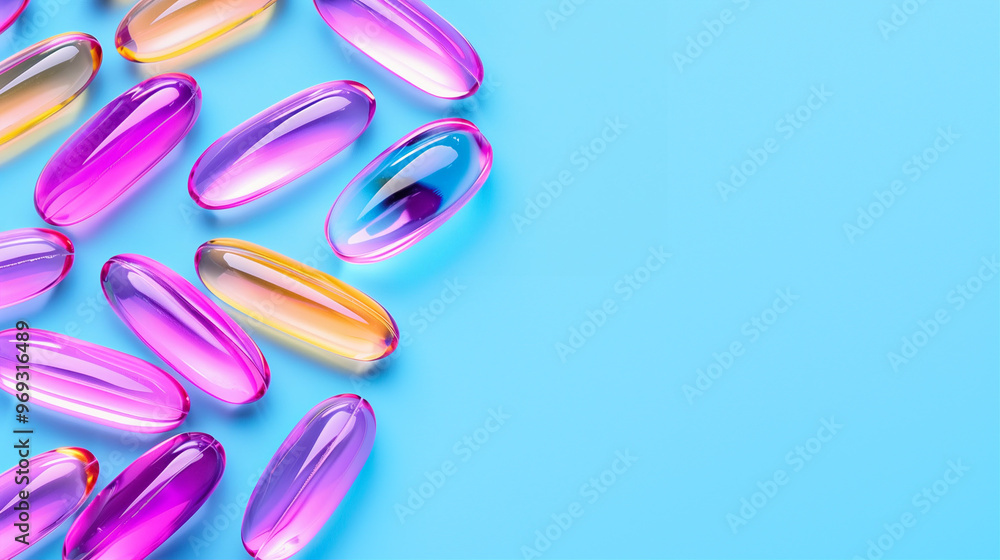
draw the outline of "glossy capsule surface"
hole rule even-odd
[[[0,0],[0,34],[12,25],[28,4],[28,0]]]
[[[131,88],[100,110],[68,139],[45,166],[36,184],[35,197],[36,209],[42,218],[54,225],[68,225],[78,223],[96,214],[122,195],[171,151],[186,135],[198,117],[201,103],[201,91],[194,79],[185,74],[171,73],[152,77]]]
[[[69,518],[88,498],[97,480],[99,472],[98,460],[86,449],[71,447],[63,447],[31,457],[28,461],[28,483],[24,483],[23,477],[18,477],[18,465],[0,474],[0,558],[12,558],[42,539]],[[22,490],[28,494],[27,506],[29,513],[27,545],[15,540],[23,531],[15,524],[21,522],[19,515],[26,509],[21,497]]]
[[[257,560],[285,560],[301,550],[318,532],[337,507],[364,465],[372,449],[376,430],[376,421],[371,407],[367,401],[352,393],[329,398],[312,409],[292,430],[266,467],[248,502],[241,533],[245,549]]]
[[[375,99],[367,87],[352,81],[336,81],[317,85],[297,93],[254,116],[213,143],[196,162],[189,177],[189,193],[199,206],[211,209],[235,207],[263,196],[294,180],[328,160],[353,142],[366,130],[375,112]]]
[[[462,119],[445,119],[426,124],[406,136],[379,155],[350,182],[332,206],[326,222],[327,237],[332,249],[344,260],[357,263],[367,263],[379,261],[401,252],[439,227],[477,192],[487,178],[492,164],[492,147],[474,124]]]
[[[113,257],[105,263],[101,273],[102,288],[111,307],[123,322],[166,363],[194,384],[217,398],[230,403],[245,403],[255,401],[265,394],[270,378],[268,366],[258,347],[242,328],[207,296],[178,274],[162,264],[143,256],[126,254]]]
[[[101,65],[102,53],[100,45],[94,37],[83,33],[67,33],[43,40],[13,55],[0,63],[0,145],[33,128],[68,104],[88,87]]]
[[[182,386],[165,371],[138,358],[101,346],[60,334],[32,328],[29,332],[30,399],[34,404],[104,425],[136,432],[154,433],[170,430],[181,424],[189,411],[189,398]],[[4,391],[14,394],[16,384],[15,373],[18,361],[15,355],[16,334],[23,331],[8,329],[0,333],[0,377]]]
[[[0,233],[0,308],[6,307],[25,301],[50,289],[60,282],[69,271],[74,260],[74,248],[72,242],[64,235],[54,230],[39,228],[23,228]]]
[[[328,351],[356,360],[369,361],[387,356],[397,347],[399,334],[395,322],[385,309],[366,294],[327,274],[263,247],[238,239],[216,239],[199,246],[195,260],[198,273],[205,286],[221,299],[238,310],[284,333]]]
[[[117,51],[126,59],[138,62],[154,62],[168,59],[190,51],[211,41],[242,25],[268,8],[276,0],[140,0],[120,22],[115,38]]]
[[[324,20],[336,33],[387,69],[411,84],[437,97],[455,99],[470,96],[478,90],[484,78],[483,65],[475,49],[452,25],[420,0],[314,0],[317,9]]]
[[[225,465],[225,455],[222,445],[209,434],[189,432],[176,435],[155,446],[129,465],[97,495],[72,524],[64,542],[63,560],[140,560],[145,558],[164,542],[198,510],[213,492],[221,479]]]

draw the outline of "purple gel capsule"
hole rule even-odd
[[[171,151],[191,129],[200,112],[201,92],[193,78],[184,74],[172,73],[153,77],[131,88],[100,110],[68,139],[45,166],[37,182],[35,193],[35,206],[42,218],[51,224],[63,226],[78,223],[96,214],[122,195]]]
[[[397,254],[425,237],[440,226],[475,194],[486,180],[492,164],[492,148],[475,125],[463,119],[444,119],[426,124],[395,143],[379,155],[350,182],[332,206],[326,222],[327,238],[332,248],[342,259],[357,263],[376,262]]]
[[[250,497],[242,525],[242,539],[246,550],[258,560],[285,560],[301,550],[318,532],[337,507],[364,465],[372,449],[376,428],[374,413],[368,402],[354,394],[343,394],[325,400],[312,409],[291,431],[267,466]]]
[[[255,401],[264,395],[270,380],[269,368],[257,345],[234,320],[188,281],[162,264],[143,256],[127,254],[113,257],[105,263],[101,273],[102,288],[112,308],[122,321],[165,362],[198,387],[223,401],[240,404]]]
[[[0,233],[0,309],[32,298],[52,288],[64,278],[71,268],[74,258],[74,248],[71,241],[64,235],[54,230],[35,228],[24,228]]]
[[[97,459],[86,449],[71,447],[62,447],[29,458],[28,478],[18,475],[19,466],[15,466],[0,475],[0,495],[2,499],[0,510],[0,558],[10,559],[45,537],[60,525],[76,511],[89,496],[97,480],[99,468]],[[27,491],[30,517],[27,544],[14,540],[23,534],[15,524],[21,522],[20,517],[25,510],[20,493]]]
[[[15,395],[17,365],[23,365],[16,357],[19,332],[28,332],[31,403],[104,425],[136,432],[151,433],[168,431],[181,424],[189,411],[189,398],[182,386],[165,371],[138,358],[107,348],[60,334],[37,329],[22,331],[8,329],[0,333],[0,378],[3,390]]]
[[[28,0],[0,0],[0,34],[12,25],[28,4]]]
[[[98,494],[73,523],[66,537],[63,549],[63,560],[143,560],[181,527],[205,502],[219,483],[225,467],[225,455],[222,445],[209,434],[189,432],[173,436],[149,450],[128,466]]]
[[[384,67],[404,80],[434,96],[450,99],[464,98],[475,93],[482,83],[484,74],[483,65],[476,51],[454,27],[420,0],[314,0],[317,9],[325,21],[336,33]]]
[[[223,136],[209,147],[196,162],[189,177],[189,193],[196,203],[205,208],[214,209],[235,207],[263,196],[298,178],[331,158],[353,142],[366,130],[375,112],[375,98],[363,84],[350,81],[334,81],[314,86],[291,96],[258,114]]]

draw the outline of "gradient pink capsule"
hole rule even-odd
[[[12,25],[28,4],[28,0],[0,0],[0,34]]]
[[[210,299],[177,273],[156,261],[140,255],[125,254],[113,257],[106,262],[101,273],[102,288],[111,307],[123,322],[155,353],[175,370],[201,389],[223,401],[240,404],[255,401],[264,395],[270,380],[270,373],[266,360],[255,343],[237,323]]]
[[[24,228],[0,233],[0,308],[8,307],[32,298],[52,288],[66,276],[74,262],[74,246],[68,237],[54,230],[38,228]]]
[[[317,534],[340,503],[367,460],[373,446],[376,428],[374,413],[367,401],[353,394],[344,394],[329,398],[316,406],[296,425],[268,464],[249,499],[242,526],[242,540],[247,551],[257,560],[284,560],[297,553]]]
[[[225,454],[222,445],[209,434],[190,432],[176,435],[155,446],[129,465],[97,495],[72,524],[64,542],[63,560],[143,560],[172,535],[204,504],[221,480],[225,466]]]
[[[29,336],[30,399],[34,404],[99,424],[135,432],[153,433],[171,430],[181,424],[189,410],[189,398],[182,386],[165,371],[138,358],[104,347],[57,333],[32,328],[26,332],[10,329],[0,332],[0,379],[4,391],[15,395],[17,365],[24,365],[17,358],[18,351],[16,345],[25,342],[17,339],[17,334],[27,332]]]
[[[404,80],[434,96],[450,99],[464,98],[475,93],[483,82],[484,70],[479,55],[467,40],[447,21],[420,0],[314,0],[317,9],[324,20],[334,31],[365,54]]]

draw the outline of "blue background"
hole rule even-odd
[[[485,61],[487,84],[473,99],[449,104],[420,93],[349,48],[324,24],[309,1],[283,1],[259,36],[188,69],[205,93],[201,117],[186,141],[152,179],[90,227],[67,230],[78,247],[75,268],[51,296],[0,312],[4,325],[26,317],[34,327],[65,332],[160,363],[103,304],[98,278],[102,262],[120,252],[144,253],[198,284],[192,261],[196,247],[212,237],[241,237],[311,263],[372,295],[393,314],[407,338],[393,359],[363,377],[253,330],[272,367],[272,387],[259,404],[226,407],[189,385],[193,409],[182,429],[208,431],[225,445],[229,460],[223,482],[206,506],[151,558],[243,558],[238,520],[257,476],[293,424],[326,396],[355,391],[371,401],[380,424],[373,454],[344,503],[299,558],[523,558],[602,558],[981,558],[998,556],[998,276],[972,286],[982,289],[960,309],[951,293],[998,253],[998,4],[994,1],[703,1],[529,2],[436,0],[430,4],[469,38]],[[379,265],[352,265],[337,260],[323,240],[323,220],[338,192],[371,158],[404,134],[430,120],[458,114],[476,122],[495,147],[495,165],[486,186],[453,220],[413,248]],[[185,192],[189,167],[214,139],[260,110],[301,89],[332,79],[357,79],[372,88],[379,104],[373,124],[352,149],[285,189],[242,209],[214,214],[196,207]],[[0,168],[4,229],[44,225],[32,207],[32,186],[49,156],[84,119],[145,75],[113,50],[113,33],[129,7],[92,0],[34,0],[18,25],[0,37],[0,56],[59,32],[93,33],[105,47],[105,61],[75,120]],[[33,415],[35,452],[70,444],[92,449],[102,462],[101,486],[164,435],[134,436],[39,411]],[[893,368],[889,356],[941,309],[949,318],[906,364]],[[906,189],[857,236],[844,231],[896,181]],[[735,192],[720,193],[719,184],[767,144],[773,152]],[[956,137],[916,179],[913,164],[948,126]],[[57,558],[68,523],[25,557]],[[657,271],[643,270],[651,249],[671,254]],[[424,484],[448,460],[455,465],[438,489]],[[496,432],[483,431],[492,410],[510,416]],[[935,503],[918,498],[947,474]],[[796,296],[791,307],[774,303],[779,289]],[[906,513],[916,525],[888,534]],[[949,472],[949,461],[969,467],[959,479]],[[742,499],[766,504],[741,515]],[[800,128],[787,129],[787,114],[798,111]],[[462,438],[490,438],[473,451]],[[755,335],[754,317],[774,323]],[[824,101],[810,95],[813,87],[831,92]],[[637,457],[626,468],[615,453]],[[841,424],[832,438],[822,422]],[[607,120],[627,127],[612,135]]]

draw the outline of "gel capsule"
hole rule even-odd
[[[399,334],[395,322],[385,309],[370,297],[334,277],[270,250],[248,242],[234,239],[216,239],[199,246],[195,260],[199,276],[208,289],[221,299],[238,310],[280,331],[323,349],[355,360],[372,361],[388,355],[397,347]]]
[[[432,95],[443,98],[455,99],[469,96],[476,92],[483,80],[484,72],[482,63],[474,48],[451,24],[419,0],[314,0],[319,13],[330,27],[343,38],[397,76]]]
[[[143,560],[181,527],[205,502],[219,483],[225,467],[225,455],[222,445],[210,435],[194,432],[177,434],[152,448],[129,465],[97,495],[72,524],[64,542],[63,560]]]
[[[112,308],[122,321],[164,361],[194,384],[217,398],[230,403],[245,403],[257,400],[266,392],[270,378],[268,366],[258,347],[239,325],[210,299],[177,273],[152,259],[137,255],[118,255],[107,261],[102,269],[101,278],[104,293]]]
[[[0,0],[0,33],[10,27],[28,4],[28,0]]]
[[[301,550],[318,532],[337,507],[364,465],[371,451],[376,431],[374,412],[368,402],[353,394],[344,394],[327,399],[315,407],[297,424],[270,461],[250,497],[242,525],[242,539],[246,550],[258,560],[285,560]]]
[[[25,477],[18,475],[19,466],[15,466],[0,475],[0,558],[10,559],[45,537],[60,525],[76,511],[89,496],[97,480],[99,468],[97,459],[86,449],[71,447],[62,447],[29,458],[28,483],[24,483]],[[14,525],[21,522],[19,518],[24,511],[20,492],[28,492],[29,518],[28,545],[15,540],[23,533]]]
[[[60,282],[70,270],[74,260],[74,248],[72,243],[65,235],[53,230],[37,228],[24,228],[0,233],[0,308],[10,306],[32,298],[50,289]]]
[[[138,62],[154,62],[168,59],[190,51],[219,37],[245,23],[273,4],[276,0],[250,0],[228,1],[206,0],[141,0],[132,8],[119,25],[115,39],[116,48],[125,59]]]
[[[60,334],[32,328],[29,332],[30,399],[32,403],[100,424],[135,432],[152,433],[171,430],[181,424],[189,411],[189,399],[185,390],[169,374],[152,364],[120,352]],[[21,364],[16,357],[17,332],[24,332],[9,329],[0,333],[0,378],[3,390],[15,395],[17,365]]]
[[[474,124],[462,119],[444,119],[427,124],[412,132],[379,155],[352,180],[340,195],[330,210],[326,225],[328,241],[335,252],[345,260],[357,263],[369,263],[379,261],[401,252],[439,227],[477,192],[488,176],[492,162],[492,148]]]
[[[82,33],[67,33],[49,38],[25,49],[0,62],[0,145],[31,129],[69,103],[87,88],[100,67],[102,56],[102,49],[95,37]]]
[[[294,180],[331,158],[357,139],[367,128],[375,112],[375,100],[369,89],[355,81],[334,81],[314,86],[298,93],[261,112],[225,135],[209,147],[194,165],[189,178],[189,193],[199,206],[211,209],[235,207],[263,196]]]
[[[131,88],[103,108],[70,137],[50,160],[41,173],[35,189],[35,204],[39,214],[49,223],[62,226],[78,223],[96,214],[123,194],[170,152],[186,135],[198,117],[202,93],[193,78],[184,74],[172,73],[153,77]]]

